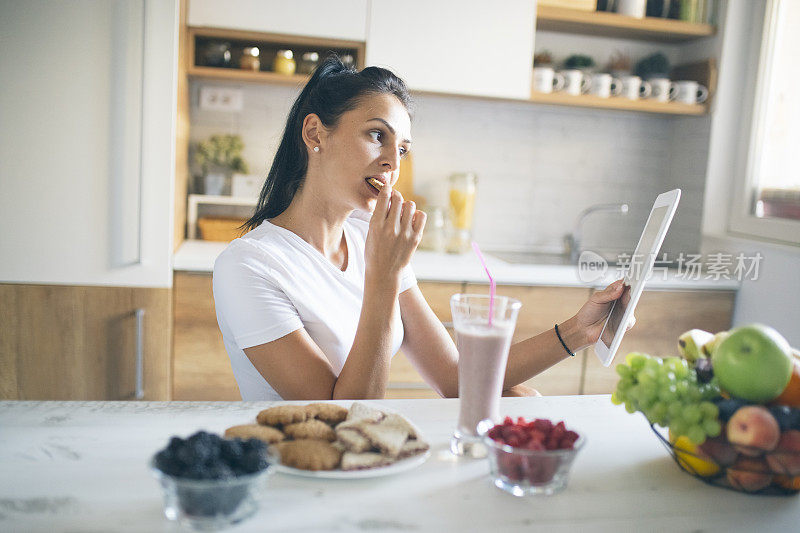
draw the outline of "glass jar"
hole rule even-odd
[[[475,174],[470,172],[452,174],[449,178],[450,187],[449,194],[449,209],[451,225],[451,235],[449,240],[448,251],[452,253],[464,253],[470,249],[472,237],[472,224],[475,200],[477,178]]]
[[[273,70],[278,73],[286,75],[293,75],[296,70],[296,64],[292,50],[278,50],[273,65]]]
[[[419,248],[423,250],[427,250],[442,253],[446,252],[447,246],[446,221],[446,212],[445,208],[438,206],[433,206],[426,210],[428,216]]]
[[[205,66],[223,68],[231,67],[231,45],[229,42],[215,41],[209,41],[200,45],[200,65]]]
[[[243,54],[240,60],[240,68],[245,70],[260,71],[260,57],[259,59],[260,52],[258,47],[245,47],[243,50]]]
[[[308,75],[312,74],[314,70],[319,64],[319,53],[311,51],[313,52],[307,52],[302,54],[301,59],[298,65],[297,70],[298,73]]]

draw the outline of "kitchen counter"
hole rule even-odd
[[[602,288],[617,279],[619,271],[610,265],[606,274],[590,282],[584,282],[579,278],[577,265],[555,264],[551,260],[532,263],[507,262],[488,253],[486,257],[488,265],[497,283],[510,285],[584,287]],[[413,255],[412,266],[418,279],[424,281],[488,283],[487,276],[474,253],[463,254],[445,254],[419,250]],[[684,276],[674,269],[655,272],[648,282],[647,289],[681,290],[738,290],[740,282],[734,279],[707,279],[707,273],[700,276]],[[202,272],[209,273],[213,271],[214,260],[228,244],[222,242],[187,240],[180,247],[173,257],[173,269],[177,271]]]
[[[640,415],[630,415],[611,404],[608,396],[502,398],[501,414],[562,420],[586,436],[587,444],[576,460],[567,490],[554,496],[517,498],[500,491],[489,481],[487,460],[455,460],[447,450],[449,437],[457,417],[458,400],[384,400],[372,402],[400,412],[416,423],[432,445],[431,459],[413,470],[381,478],[354,480],[320,480],[276,474],[268,479],[257,514],[230,531],[527,531],[539,529],[549,531],[792,531],[800,521],[800,496],[752,496],[712,487],[680,471]],[[0,531],[149,531],[178,531],[162,514],[161,489],[147,468],[148,459],[174,435],[186,436],[202,428],[219,433],[229,426],[250,421],[269,402],[3,402],[0,407]]]

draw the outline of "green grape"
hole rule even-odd
[[[721,433],[721,423],[717,420],[704,420],[702,423],[702,429],[708,436],[713,437],[718,437]]]
[[[685,381],[680,380],[675,385],[678,396],[682,399],[686,397],[690,389],[689,383]]]
[[[632,402],[628,401],[624,402],[625,408],[628,413],[632,414],[637,411],[637,410]]]
[[[628,391],[635,384],[633,380],[628,378],[624,378],[619,381],[617,386],[618,390],[624,391]]]
[[[682,416],[683,408],[683,404],[676,401],[668,404],[668,413],[670,420],[676,419],[680,419]]]
[[[681,419],[673,419],[671,418],[669,422],[669,428],[677,438],[678,437],[686,434],[689,426]]]
[[[719,414],[719,410],[717,406],[713,403],[706,401],[700,403],[699,407],[703,415],[703,418],[710,419],[717,419]]]
[[[693,425],[688,428],[686,435],[692,443],[696,445],[700,445],[704,443],[706,439],[706,434],[702,427],[698,425]]]
[[[669,386],[661,389],[658,394],[660,400],[668,404],[673,402],[677,400],[678,396],[677,395],[677,391],[674,385]]]
[[[620,405],[624,402],[623,401],[619,396],[618,392],[614,391],[611,395],[611,400],[612,404],[616,405]]]
[[[690,386],[688,390],[686,395],[686,399],[693,403],[697,403],[701,401],[703,397],[700,389],[695,386]]]
[[[664,421],[667,414],[667,406],[664,402],[656,401],[651,407],[651,411],[655,422],[660,424]]]
[[[650,357],[645,354],[638,352],[632,352],[626,355],[626,362],[631,368],[635,368],[637,366],[645,364],[643,363]]]
[[[621,364],[616,366],[616,371],[620,377],[624,378],[627,377],[632,376],[633,374],[632,370],[627,365]]]
[[[683,417],[687,423],[692,424],[697,424],[702,420],[703,416],[701,409],[696,405],[690,404],[686,405],[683,411]]]
[[[677,380],[683,380],[690,376],[690,370],[687,365],[685,361],[681,360],[683,364],[676,367],[673,371]]]
[[[638,377],[638,383],[643,385],[648,388],[655,388],[656,384],[657,377],[646,371],[643,371]]]

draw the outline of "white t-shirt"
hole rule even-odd
[[[343,225],[348,253],[348,263],[345,271],[340,270],[320,252],[293,232],[266,221],[240,238],[233,240],[216,259],[213,274],[213,291],[218,322],[237,383],[243,400],[281,400],[280,396],[251,363],[243,349],[275,340],[303,327],[326,356],[338,377],[353,344],[362,306],[365,270],[365,241],[368,228],[368,214],[355,212]],[[402,322],[398,308],[394,315],[395,324],[392,354],[397,352],[403,340]],[[410,265],[402,273],[400,291],[405,291],[417,283]]]

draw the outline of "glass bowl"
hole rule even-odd
[[[479,426],[479,433],[487,449],[491,476],[496,487],[516,496],[539,495],[553,495],[566,488],[570,469],[575,458],[584,445],[586,440],[581,432],[571,449],[537,451],[514,447],[497,442],[488,436],[488,432],[494,424],[487,424],[483,422]]]
[[[222,529],[242,521],[251,516],[257,511],[259,503],[258,497],[264,486],[266,479],[275,470],[272,462],[267,468],[256,473],[238,476],[233,478],[214,480],[200,480],[175,477],[164,473],[156,467],[154,458],[150,463],[151,470],[162,486],[164,502],[164,514],[168,519],[197,530],[213,530]]]

